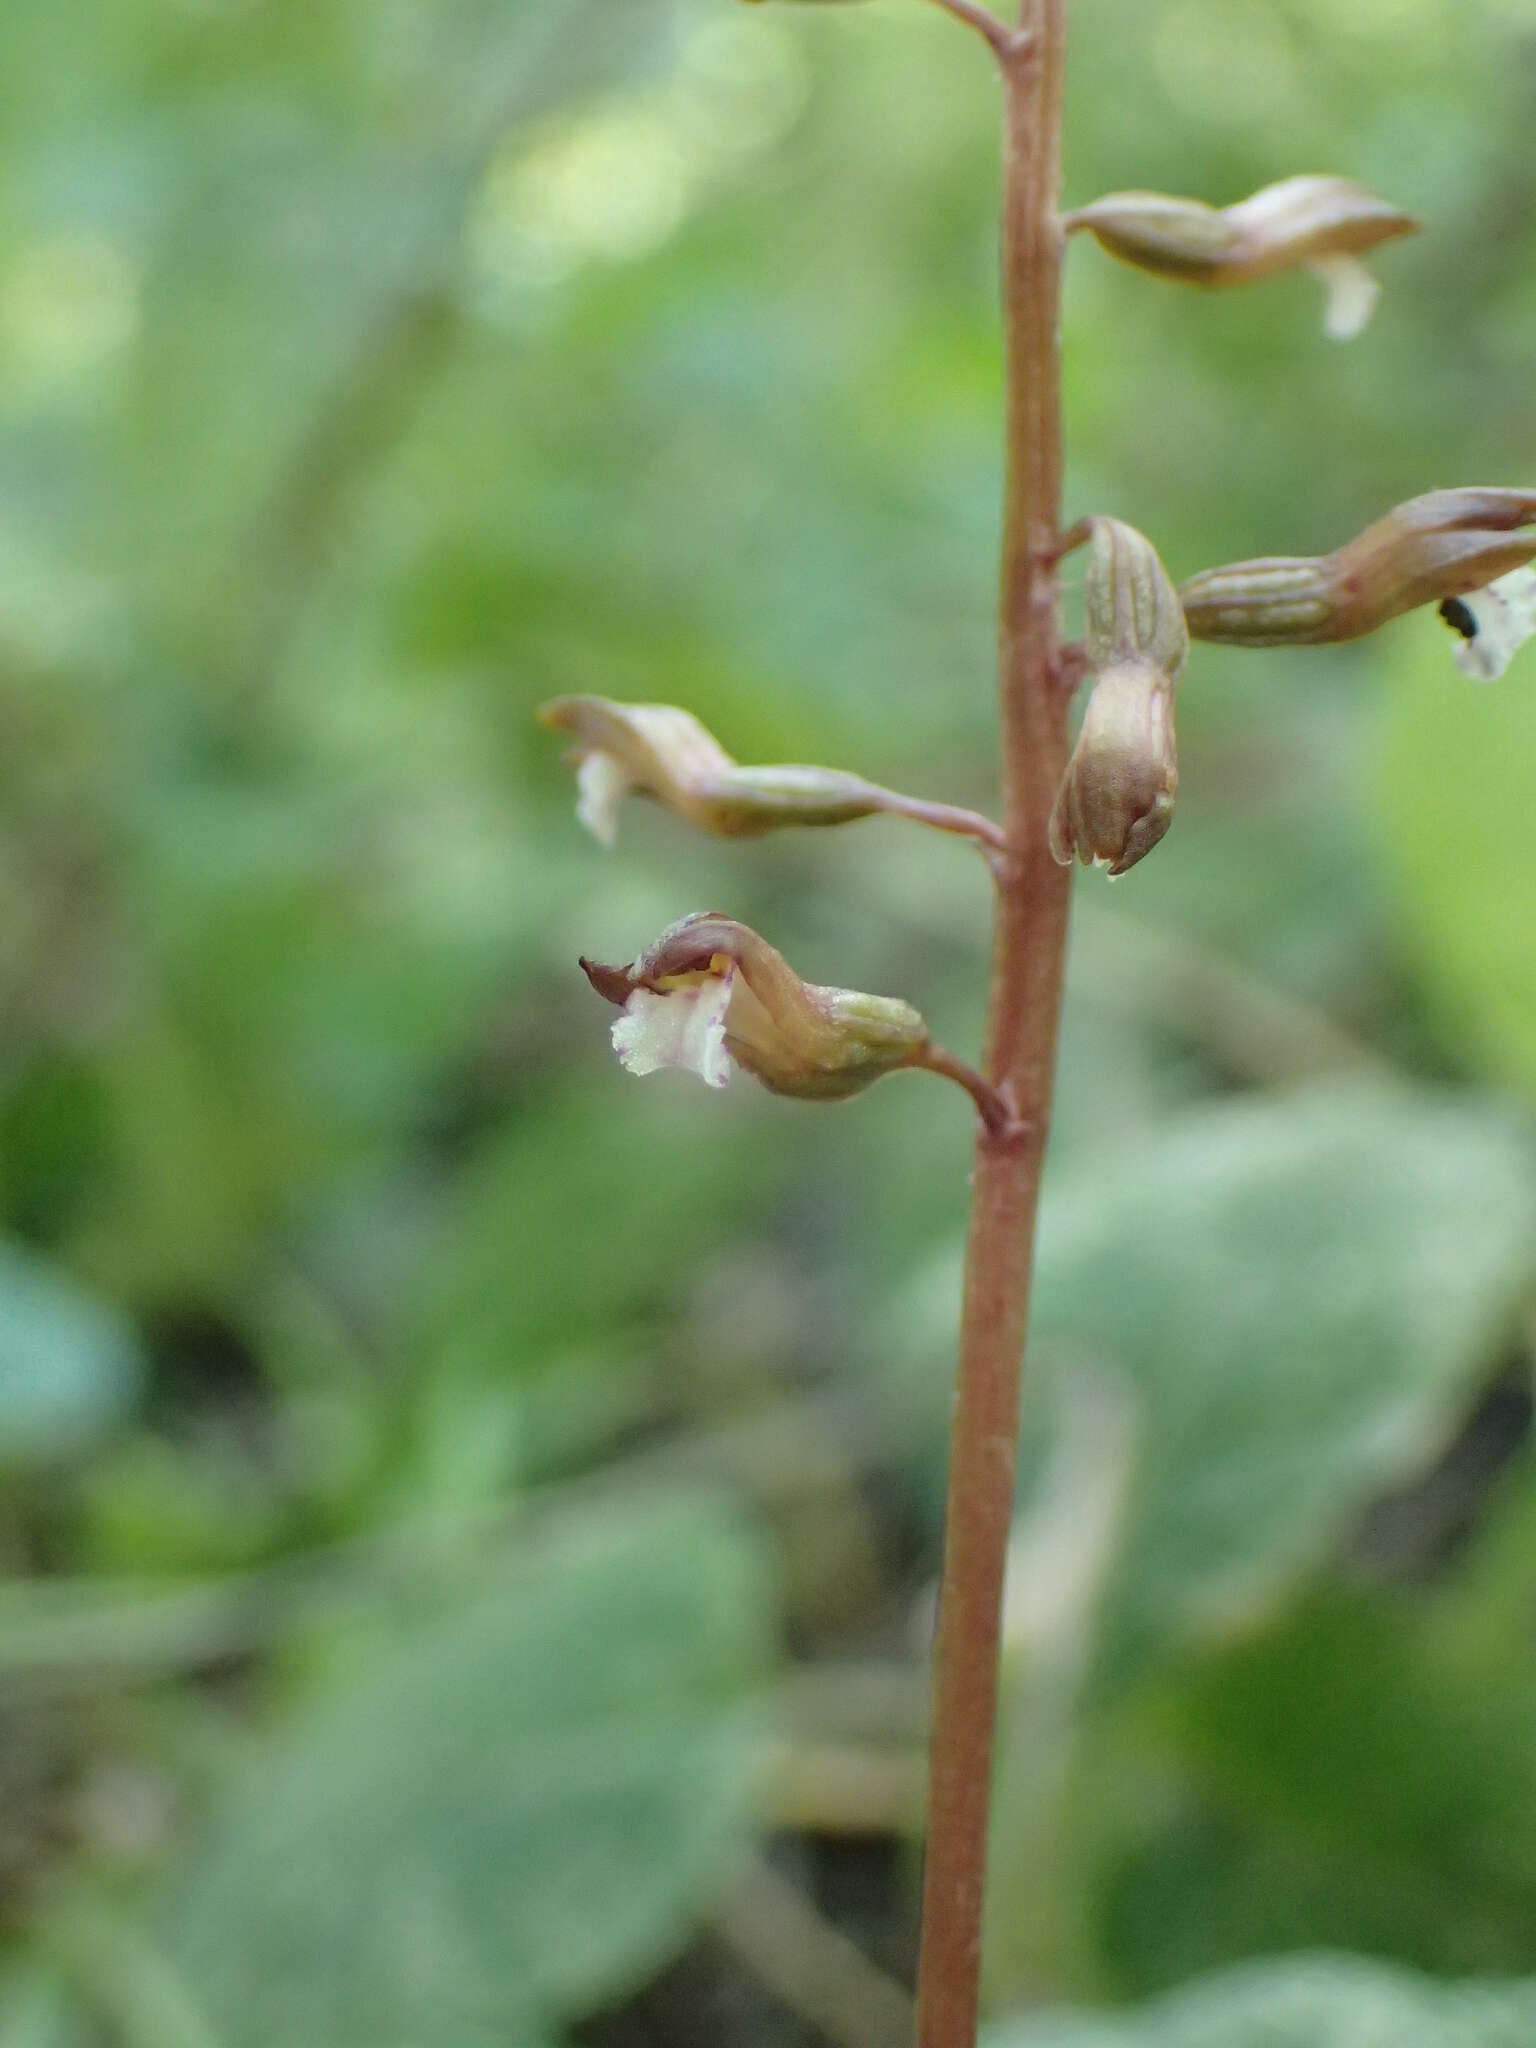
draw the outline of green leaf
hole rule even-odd
[[[610,1508],[541,1553],[518,1580],[493,1589],[419,1636],[385,1668],[289,1733],[229,1802],[207,1851],[177,1884],[164,1921],[167,1955],[230,2048],[294,2041],[343,2048],[470,2042],[521,2043],[553,2012],[578,2009],[639,1979],[681,1940],[747,1822],[749,1767],[741,1695],[762,1654],[767,1595],[758,1551],[740,1525],[705,1500]]]
[[[64,1275],[20,1246],[0,1241],[0,1465],[51,1459],[79,1451],[113,1425],[132,1404],[141,1386],[143,1362],[131,1327],[110,1308],[76,1288]]]
[[[616,1318],[655,1302],[672,1319],[683,1247],[688,1268],[701,1264],[738,1229],[741,1209],[789,1171],[801,1140],[782,1113],[776,1124],[744,1090],[725,1105],[667,1085],[642,1087],[618,1075],[608,1048],[608,1021],[589,1007],[578,1012],[586,1031],[585,1072],[566,1095],[550,1089],[472,1162],[456,1192],[439,1252],[426,1264],[412,1344],[434,1374],[457,1365],[501,1375],[509,1364],[545,1363],[560,1343],[611,1329]],[[579,1261],[580,1286],[571,1287],[572,1257]],[[594,1243],[593,1219],[611,1220]],[[753,1162],[750,1182],[741,1171],[744,1156]]]
[[[1536,651],[1519,656],[1504,683],[1484,689],[1467,682],[1452,668],[1448,635],[1422,640],[1416,659],[1393,661],[1393,689],[1385,701],[1380,752],[1380,817],[1388,868],[1396,882],[1396,908],[1409,956],[1456,1050],[1465,1047],[1486,1070],[1536,1095],[1536,837],[1530,830],[1536,739]]]
[[[1196,1113],[1123,1158],[1086,1163],[1045,1208],[1035,1329],[1037,1371],[1118,1377],[1130,1400],[1131,1467],[1099,1605],[1090,1717],[1078,1729],[1068,1799],[1040,1817],[1023,1802],[1035,1767],[1030,1716],[1006,1720],[1000,1747],[1004,1806],[1022,1817],[998,1832],[992,1982],[1093,1982],[1069,1897],[1092,1919],[1123,1922],[1100,1946],[1147,1974],[1159,1967],[1158,1899],[1177,1892],[1208,1852],[1197,1827],[1171,1843],[1152,1831],[1148,1873],[1102,1850],[1133,1819],[1158,1815],[1167,1792],[1136,1743],[1124,1757],[1104,1735],[1117,1707],[1133,1716],[1182,1649],[1231,1637],[1231,1625],[1331,1553],[1367,1498],[1426,1463],[1459,1416],[1471,1377],[1498,1353],[1529,1282],[1536,1211],[1531,1156],[1519,1130],[1490,1109],[1406,1089],[1360,1084],[1250,1100]],[[1219,1951],[1243,1953],[1262,1933],[1231,1884],[1197,1898],[1184,1922]],[[1284,1915],[1304,1889],[1294,1861],[1273,1888],[1278,1945],[1337,1929],[1319,1909],[1329,1873],[1294,1927]],[[1388,1915],[1353,1926],[1360,1941],[1387,1944],[1402,1923]],[[1139,1899],[1148,1902],[1152,1926],[1134,1923]],[[1261,1838],[1255,1868],[1274,1876]],[[1307,1727],[1351,1725],[1321,1714]],[[1038,1871],[1054,1873],[1042,1897]]]
[[[1536,1983],[1469,1982],[1452,1987],[1406,1972],[1343,1956],[1306,1955],[1221,1973],[1132,2014],[1046,2015],[989,2029],[983,2048],[1526,2048],[1536,2032]]]
[[[1042,1231],[1034,1341],[1065,1363],[1119,1372],[1129,1382],[1139,1413],[1139,1448],[1105,1620],[1104,1660],[1120,1677],[1176,1630],[1224,1616],[1326,1547],[1350,1511],[1382,1484],[1427,1459],[1444,1435],[1471,1375],[1492,1357],[1529,1279],[1536,1228],[1536,1172],[1521,1134],[1497,1114],[1423,1093],[1362,1086],[1314,1090],[1202,1111],[1126,1158],[1100,1158],[1047,1206]]]
[[[1133,1406],[1133,1463],[1101,1617],[1100,1680],[1111,1690],[1138,1676],[1180,1636],[1222,1626],[1328,1550],[1350,1513],[1386,1483],[1418,1468],[1444,1439],[1477,1372],[1494,1358],[1530,1279],[1536,1233],[1536,1162],[1517,1125],[1498,1111],[1426,1092],[1361,1083],[1304,1090],[1197,1110],[1119,1152],[1090,1155],[1045,1191],[1031,1337],[1034,1401],[1026,1404],[1026,1434],[1047,1427],[1051,1382],[1087,1374],[1121,1381]],[[933,1373],[951,1345],[959,1262],[953,1254],[904,1299],[890,1348]],[[1023,1472],[1038,1470],[1037,1443]]]
[[[1530,1741],[1536,1674],[1523,1639],[1508,1630],[1497,1641],[1483,1632],[1478,1591],[1464,1580],[1411,1602],[1358,1588],[1321,1587],[1265,1630],[1192,1661],[1122,1729],[1124,1762],[1155,1795],[1134,1799],[1101,1731],[1079,1762],[1070,1826],[1097,1871],[1093,1884],[1117,1986],[1146,1992],[1250,1954],[1334,1941],[1453,1972],[1526,1969],[1536,1908],[1536,1757]],[[1106,1798],[1102,1787],[1120,1776],[1118,1797]]]
[[[40,1968],[23,1967],[7,1972],[0,1980],[0,2041],[8,2048],[81,2048],[87,2037],[84,2020],[58,1978]]]

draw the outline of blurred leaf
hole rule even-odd
[[[1138,1408],[1131,1478],[1098,1615],[1097,1685],[1066,1743],[1070,1776],[998,1837],[989,1974],[999,1987],[1034,1980],[1096,1987],[1106,1964],[1135,1986],[1258,1947],[1347,1937],[1425,1959],[1488,1960],[1449,1911],[1419,1914],[1416,1883],[1438,1895],[1440,1866],[1405,1877],[1394,1907],[1390,1876],[1351,1885],[1324,1845],[1311,1857],[1288,1834],[1252,1821],[1198,1811],[1164,1742],[1147,1755],[1144,1689],[1163,1683],[1191,1637],[1219,1638],[1294,1573],[1327,1557],[1357,1510],[1390,1479],[1420,1470],[1456,1420],[1471,1375],[1494,1358],[1530,1280],[1536,1197],[1528,1148],[1510,1120],[1454,1100],[1358,1083],[1198,1111],[1128,1156],[1084,1167],[1045,1208],[1035,1323],[1036,1358],[1076,1377],[1088,1371],[1120,1373]],[[1332,1729],[1330,1759],[1341,1791],[1359,1764],[1343,1734],[1355,1717],[1312,1699],[1296,1727]],[[1003,1723],[1002,1786],[1028,1786],[1037,1766],[1027,1713]],[[1528,1908],[1519,1888],[1499,1909],[1506,1932]],[[1473,1851],[1438,1845],[1460,1884]],[[1396,1774],[1387,1759],[1379,1792],[1390,1807]],[[1488,1887],[1503,1899],[1509,1874],[1501,1865]],[[1443,1834],[1443,1807],[1421,1822]],[[1397,1838],[1377,1853],[1402,1862]],[[1440,1719],[1444,1739],[1471,1742]],[[1389,1629],[1380,1654],[1398,1654]]]
[[[1494,1658],[1457,1656],[1426,1627],[1424,1610],[1339,1592],[1311,1600],[1280,1626],[1191,1675],[1176,1712],[1184,1740],[1228,1787],[1246,1787],[1269,1814],[1283,1810],[1327,1855],[1434,1859],[1458,1903],[1478,1883],[1528,1892],[1536,1883],[1536,1760],[1528,1738],[1536,1692],[1536,1669],[1523,1645]],[[1319,1756],[1318,1729],[1349,1728],[1350,1740]]]
[[[1105,1945],[1113,1955],[1117,1982],[1145,1990],[1253,1952],[1334,1940],[1454,1971],[1529,1968],[1536,1911],[1536,1758],[1529,1737],[1536,1706],[1536,1667],[1524,1642],[1480,1640],[1463,1629],[1467,1593],[1448,1587],[1429,1607],[1359,1591],[1319,1591],[1262,1633],[1188,1666],[1125,1730],[1134,1751],[1156,1740],[1163,1766],[1188,1770],[1186,1793],[1121,1808],[1112,1829],[1144,1836],[1128,1853],[1097,1857]],[[1094,1807],[1092,1744],[1081,1759],[1080,1798]]]
[[[90,2037],[99,2041],[103,2027],[115,2048],[228,2048],[224,2040],[210,2027],[185,1984],[145,1936],[139,1923],[81,1889],[58,1896],[42,1934],[49,1951],[97,2022]],[[65,2011],[43,2037],[49,2048],[62,2048],[76,2036],[58,2030],[72,2026],[71,2015]]]
[[[982,2048],[1527,2048],[1536,2027],[1536,1984],[1467,1983],[1453,1987],[1344,1956],[1308,1955],[1224,1973],[1183,1990],[1141,2011],[1124,2015],[1047,2015],[988,2029]]]
[[[349,2044],[521,2041],[542,2013],[582,2007],[633,1982],[681,1940],[746,1823],[749,1773],[740,1695],[763,1653],[767,1598],[760,1555],[742,1528],[706,1500],[684,1499],[663,1506],[612,1507],[541,1554],[524,1575],[451,1615],[353,1692],[287,1732],[226,1809],[209,1849],[176,1886],[165,1923],[168,1955],[234,2048],[280,2041]]]
[[[233,1446],[218,1441],[181,1444],[145,1428],[127,1433],[81,1477],[79,1497],[83,1548],[97,1552],[117,1572],[148,1577],[187,1571],[210,1573],[256,1563],[276,1549],[285,1525],[286,1498],[282,1478]]]
[[[26,1969],[7,1974],[0,1981],[0,2042],[7,2048],[81,2048],[87,2037],[82,2019],[65,1989],[50,1975]]]
[[[1365,1083],[1327,1086],[1196,1110],[1127,1148],[1087,1156],[1045,1193],[1030,1346],[1039,1375],[1086,1369],[1123,1376],[1136,1407],[1138,1448],[1101,1624],[1100,1679],[1112,1691],[1139,1675],[1180,1633],[1224,1622],[1329,1546],[1353,1509],[1391,1478],[1417,1469],[1442,1440],[1474,1375],[1510,1331],[1536,1255],[1536,1165],[1514,1119],[1452,1098]],[[899,1358],[928,1361],[949,1346],[959,1261],[952,1255],[902,1299],[889,1344]],[[1036,1420],[1052,1403],[1045,1392],[1032,1406]]]
[[[1454,1045],[1465,1045],[1480,1065],[1536,1095],[1536,837],[1530,826],[1536,807],[1536,652],[1518,657],[1506,680],[1484,689],[1462,679],[1451,663],[1451,635],[1426,633],[1411,659],[1393,663],[1393,688],[1383,703],[1380,784],[1381,828],[1397,887],[1398,916],[1414,966]]]
[[[1489,1362],[1530,1279],[1536,1230],[1536,1177],[1529,1148],[1509,1121],[1450,1099],[1364,1086],[1319,1089],[1197,1112],[1127,1157],[1101,1157],[1046,1205],[1033,1341],[1061,1356],[1124,1372],[1140,1405],[1140,1445],[1120,1553],[1102,1622],[1105,1670],[1122,1681],[1175,1630],[1215,1618],[1328,1545],[1353,1505],[1433,1453],[1475,1369]]]
[[[141,1386],[143,1362],[131,1327],[112,1310],[75,1287],[63,1274],[18,1245],[0,1242],[0,1465],[57,1457],[80,1450],[107,1430],[130,1408]]]
[[[617,1075],[606,1046],[607,1018],[585,1010],[585,1074],[577,1087],[529,1106],[464,1173],[439,1250],[422,1280],[420,1345],[434,1372],[449,1361],[500,1374],[509,1362],[544,1361],[552,1344],[611,1325],[616,1315],[654,1307],[674,1321],[679,1289],[716,1246],[735,1234],[741,1206],[782,1180],[797,1129],[778,1103],[765,1106],[743,1089],[726,1105],[664,1078],[639,1086]],[[753,1183],[740,1170],[746,1157],[752,1160]]]
[[[1229,1620],[1293,1569],[1318,1558],[1354,1508],[1390,1479],[1415,1470],[1441,1443],[1478,1367],[1491,1363],[1530,1281],[1536,1233],[1536,1168],[1517,1121],[1487,1107],[1372,1083],[1337,1084],[1194,1111],[1119,1154],[1099,1151],[1046,1191],[1030,1343],[1039,1384],[1082,1368],[1122,1375],[1137,1409],[1137,1455],[1101,1624],[1100,1677],[1110,1691],[1129,1683],[1176,1633]],[[913,1369],[949,1346],[959,1267],[953,1254],[899,1302],[888,1346]],[[1054,1404],[1044,1385],[1033,1419]]]

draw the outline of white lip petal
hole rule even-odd
[[[1462,674],[1479,683],[1490,683],[1498,679],[1507,663],[1507,657],[1499,658],[1485,635],[1480,634],[1475,640],[1459,639],[1453,650],[1453,660]]]
[[[576,813],[578,820],[605,849],[612,849],[617,839],[617,815],[619,803],[633,784],[622,763],[614,756],[601,750],[594,750],[582,754],[577,764],[577,798]]]
[[[1536,633],[1536,569],[1527,567],[1516,570],[1484,589],[1455,600],[1458,618],[1448,620],[1457,636],[1452,657],[1462,673],[1479,682],[1492,682],[1502,676],[1518,649]],[[1464,628],[1468,617],[1474,629],[1469,635]]]
[[[724,1087],[731,1076],[731,1062],[725,1047],[725,1023],[736,977],[734,968],[726,974],[702,976],[697,982],[666,990],[637,989],[627,998],[622,1015],[612,1025],[612,1043],[621,1063],[628,1072],[640,1076],[671,1068],[694,1072],[710,1087]]]
[[[1380,295],[1380,286],[1368,268],[1352,256],[1328,255],[1313,259],[1307,266],[1323,285],[1327,296],[1324,314],[1324,331],[1329,339],[1345,341],[1356,337],[1368,324]]]

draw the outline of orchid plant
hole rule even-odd
[[[738,1067],[779,1095],[838,1101],[899,1070],[929,1070],[961,1085],[978,1116],[937,1640],[917,2020],[918,2048],[972,2048],[976,2038],[984,1878],[1005,1558],[1012,1515],[1019,1386],[1063,982],[1071,866],[1080,860],[1121,876],[1160,844],[1173,819],[1178,787],[1174,697],[1193,641],[1261,648],[1353,640],[1414,607],[1438,606],[1464,674],[1493,681],[1536,626],[1536,489],[1467,487],[1435,490],[1400,505],[1330,554],[1250,560],[1201,571],[1176,587],[1149,538],[1116,519],[1091,516],[1063,525],[1059,305],[1066,238],[1088,233],[1113,255],[1159,277],[1210,288],[1236,287],[1305,267],[1325,286],[1327,335],[1347,340],[1370,318],[1379,288],[1361,258],[1420,224],[1345,176],[1294,176],[1224,208],[1150,192],[1118,192],[1066,213],[1058,205],[1067,0],[1023,0],[1018,23],[998,19],[975,0],[930,0],[981,37],[1002,77],[1004,118],[1002,253],[1006,467],[999,616],[1000,821],[819,765],[740,766],[686,709],[573,696],[544,707],[544,723],[573,740],[581,822],[610,847],[625,794],[647,796],[707,833],[737,837],[886,815],[972,839],[989,868],[996,906],[987,1041],[977,1066],[936,1045],[907,1000],[808,984],[756,931],[715,912],[685,916],[626,966],[581,963],[594,989],[618,1009],[612,1044],[632,1074],[682,1067],[719,1088]],[[1060,565],[1085,548],[1083,641],[1065,641],[1060,620]],[[1074,746],[1070,707],[1090,684]]]

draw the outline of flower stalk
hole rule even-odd
[[[939,1611],[918,1993],[917,2048],[973,2048],[977,2032],[985,1872],[1006,1553],[1012,1517],[1020,1384],[1041,1173],[1049,1124],[1064,973],[1070,874],[1051,854],[1048,823],[1068,759],[1066,663],[1058,639],[1056,567],[1062,553],[1059,311],[1062,234],[1058,211],[1066,0],[1025,0],[1018,48],[1000,56],[1005,108],[1002,280],[1006,389],[1006,476],[999,612],[999,706],[1004,823],[1011,855],[998,889],[984,1073],[1017,1119],[1008,1133],[978,1133],[967,1249]]]

